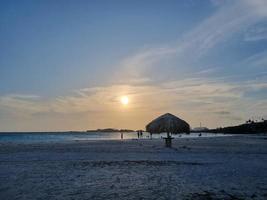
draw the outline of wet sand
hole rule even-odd
[[[77,141],[73,142],[24,144],[10,143],[0,143],[0,199],[74,199],[267,199],[267,136],[231,136],[225,137],[177,139],[173,140],[173,148],[164,148],[164,141],[160,139],[149,140]]]

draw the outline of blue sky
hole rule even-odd
[[[263,0],[212,0],[122,1],[117,0],[107,1],[24,1],[0,1],[0,131],[81,130],[100,127],[134,128],[142,128],[153,118],[162,113],[170,112],[187,120],[193,128],[200,123],[210,127],[215,127],[242,123],[249,118],[262,118],[267,116],[267,2]],[[121,105],[119,99],[125,95],[129,96],[130,104],[126,107]]]

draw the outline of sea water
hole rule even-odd
[[[64,142],[68,141],[89,140],[114,140],[121,139],[121,132],[16,132],[14,133],[10,132],[8,133],[0,133],[0,143],[12,142],[17,143],[28,143],[51,142]],[[197,133],[192,133],[190,134],[184,134],[172,135],[172,137],[177,138],[185,138],[206,137],[212,137],[225,136],[224,134],[202,133],[201,134]],[[135,132],[123,132],[123,139],[138,139],[137,133]],[[160,134],[153,134],[151,139],[159,139],[167,136],[165,132]],[[139,139],[150,139],[150,134],[145,131]]]

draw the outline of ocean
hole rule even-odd
[[[29,143],[50,142],[66,142],[70,141],[89,140],[116,140],[121,139],[121,132],[9,132],[7,133],[0,133],[0,143],[12,142],[17,143]],[[223,134],[201,133],[201,136],[199,136],[199,133],[192,133],[188,135],[186,134],[172,135],[172,137],[177,138],[184,138],[205,137],[211,137],[226,136]],[[136,132],[128,132],[123,134],[123,139],[138,139],[137,134]],[[167,136],[163,133],[161,134],[153,134],[151,139],[158,139]],[[138,138],[141,139],[150,139],[149,133],[144,132],[142,137]]]

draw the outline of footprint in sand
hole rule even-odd
[[[117,177],[116,180],[117,183],[120,183],[120,178]]]

